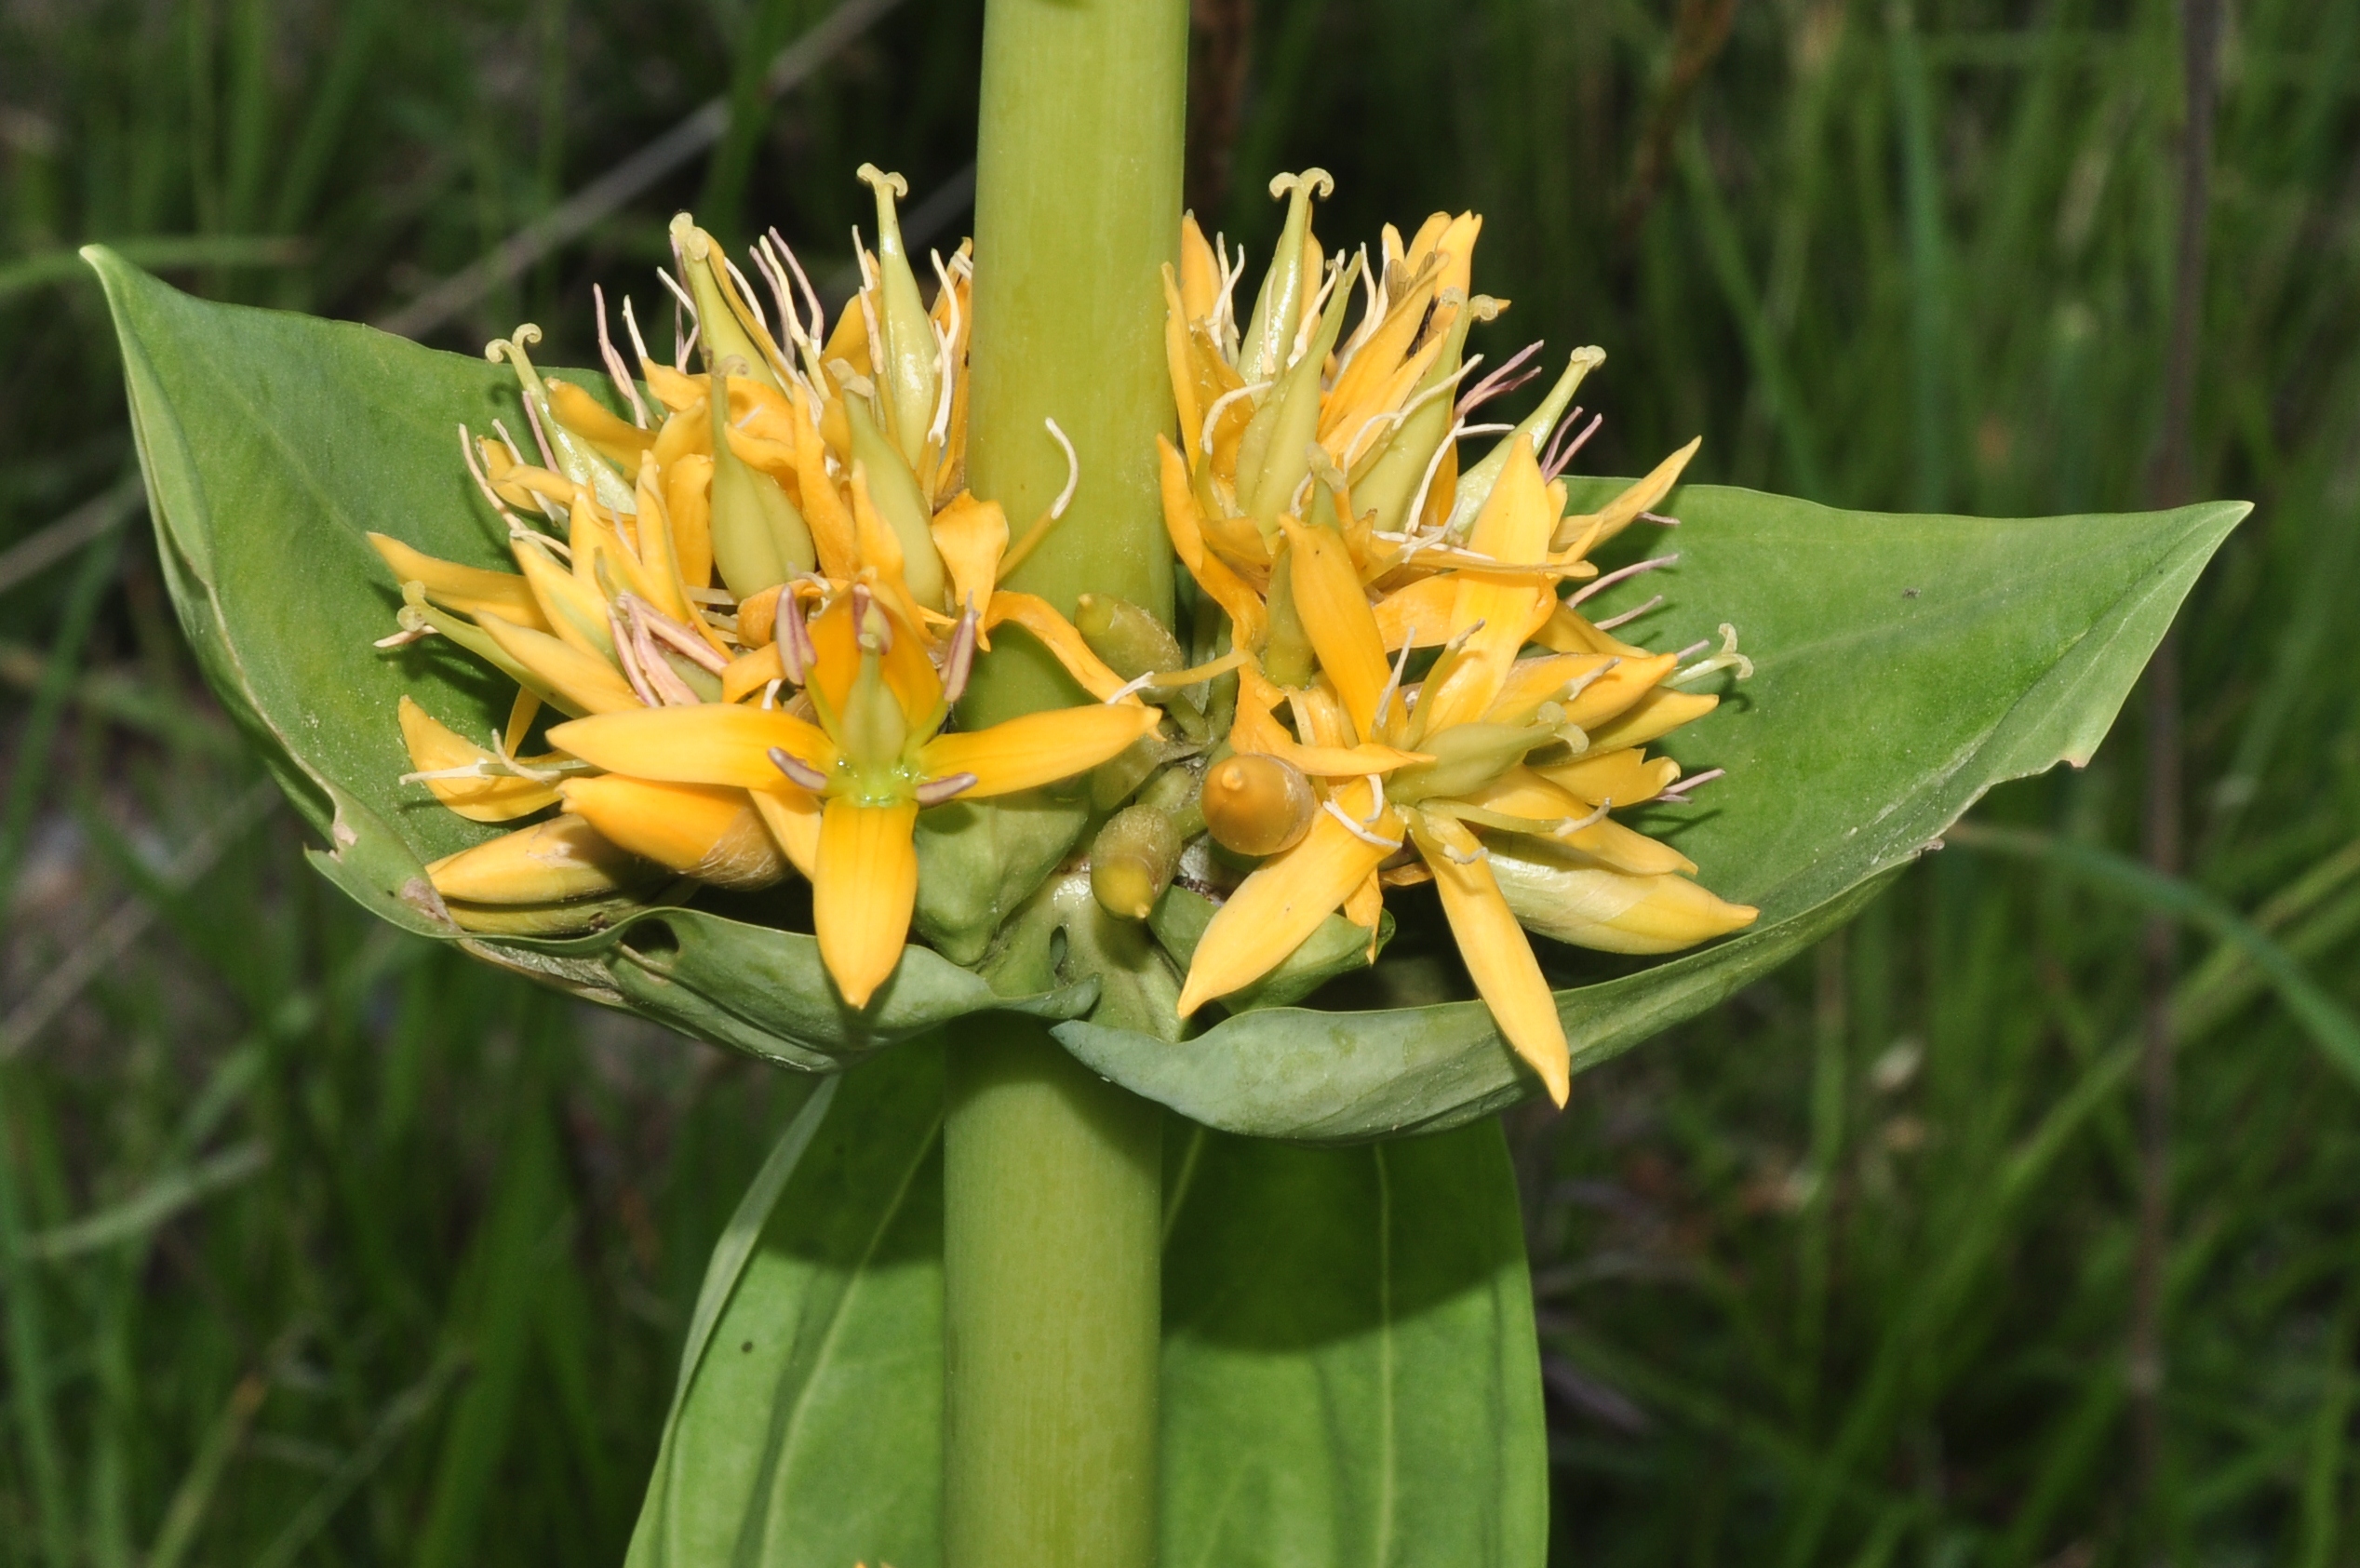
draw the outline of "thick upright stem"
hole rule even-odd
[[[1160,269],[1177,251],[1188,18],[1186,0],[987,0],[981,83],[968,444],[970,489],[1002,505],[1020,538],[1066,487],[1068,460],[1044,422],[1070,439],[1080,475],[1069,512],[1008,583],[1070,611],[1082,592],[1117,595],[1170,619],[1173,562],[1160,518],[1154,439],[1173,419],[1163,358]],[[1160,1108],[1101,1081],[1066,1054],[1037,1022],[997,1018],[951,1042],[945,1148],[945,1558],[950,1568],[1150,1568],[1157,1536],[1156,1395],[1160,1342]],[[1021,636],[1005,636],[977,670],[961,710],[971,725],[1085,698]]]
[[[1005,1016],[979,1025],[948,1052],[949,1099],[945,1138],[946,1387],[945,1547],[949,1568],[1149,1568],[1156,1553],[1161,1109],[1093,1076],[1030,1020]]]
[[[1162,348],[1161,266],[1176,255],[1181,194],[1187,26],[1186,0],[987,0],[982,69],[975,224],[976,263],[969,424],[969,484],[977,496],[1000,502],[1018,535],[1054,503],[1068,477],[1067,460],[1043,424],[1054,419],[1078,453],[1080,481],[1069,513],[1009,584],[1045,596],[1069,614],[1080,592],[1118,595],[1170,619],[1173,559],[1160,519],[1154,437],[1174,420]],[[977,723],[1072,699],[1074,690],[1039,662],[996,656],[980,674],[968,703]]]

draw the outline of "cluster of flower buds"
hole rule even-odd
[[[1388,225],[1381,253],[1325,256],[1311,232],[1312,198],[1333,191],[1327,174],[1313,170],[1271,183],[1290,203],[1282,236],[1242,327],[1234,307],[1243,266],[1186,222],[1180,267],[1166,272],[1167,350],[1182,441],[1161,450],[1163,510],[1174,547],[1207,601],[1224,613],[1239,685],[1233,719],[1207,763],[1194,811],[1234,864],[1253,865],[1201,936],[1179,1003],[1184,1013],[1261,978],[1337,910],[1376,937],[1384,888],[1432,881],[1472,977],[1508,1039],[1562,1101],[1569,1053],[1553,998],[1519,922],[1562,941],[1623,953],[1664,953],[1741,928],[1756,915],[1704,890],[1679,851],[1616,821],[1609,812],[1674,795],[1682,770],[1644,747],[1717,704],[1682,687],[1724,667],[1750,673],[1726,626],[1722,652],[1691,663],[1622,642],[1579,609],[1608,579],[1587,557],[1669,493],[1695,442],[1598,513],[1568,516],[1561,474],[1593,429],[1570,400],[1603,352],[1580,348],[1541,406],[1519,425],[1470,424],[1468,415],[1530,376],[1535,345],[1469,387],[1482,358],[1462,353],[1469,325],[1505,307],[1468,289],[1478,217],[1434,214],[1408,242]],[[1482,433],[1505,438],[1462,471],[1457,442]],[[1355,294],[1363,302],[1352,331],[1343,329]]]
[[[1154,733],[1160,720],[1049,603],[998,584],[1061,516],[1072,489],[1012,543],[1003,512],[963,489],[969,254],[932,258],[935,297],[927,304],[898,232],[899,178],[863,168],[878,197],[878,248],[860,251],[862,288],[831,330],[797,260],[774,233],[753,248],[787,344],[717,242],[683,214],[672,224],[678,346],[669,366],[651,357],[628,302],[623,311],[639,375],[612,345],[600,299],[599,342],[625,419],[583,388],[535,370],[529,327],[487,350],[516,370],[531,442],[461,431],[463,456],[505,532],[514,574],[436,560],[386,536],[371,536],[405,596],[395,647],[438,636],[493,664],[519,688],[504,730],[479,746],[406,699],[399,715],[418,781],[457,813],[489,824],[555,814],[434,864],[428,875],[456,923],[487,933],[591,930],[678,878],[745,891],[794,871],[811,879],[822,956],[848,1002],[864,1005],[898,962],[916,899],[915,817],[922,808],[1035,787],[1094,769]],[[1039,639],[1100,703],[960,733],[945,731],[981,642],[1010,623]],[[543,707],[559,716],[541,754],[522,754]]]

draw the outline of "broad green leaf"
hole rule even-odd
[[[390,629],[398,592],[363,534],[382,531],[442,558],[507,569],[504,542],[462,465],[457,430],[522,418],[511,372],[479,359],[434,352],[360,326],[195,301],[94,248],[87,253],[114,310],[135,429],[175,604],[210,682],[327,846],[313,862],[344,891],[389,920],[603,1003],[633,1009],[689,1035],[806,1069],[828,1069],[941,1022],[994,1006],[1066,1017],[1090,1006],[1087,989],[1009,999],[937,953],[916,946],[867,1012],[847,1010],[826,982],[812,937],[693,908],[621,909],[608,930],[565,942],[472,935],[452,925],[425,878],[422,863],[491,836],[396,780],[410,768],[394,717],[403,692],[461,731],[486,734],[504,719],[512,687],[437,638],[394,654],[370,646]]]
[[[1500,1132],[1490,1123],[1435,1137],[1338,1150],[1301,1149],[1199,1130],[1172,1141],[1165,1282],[1163,1561],[1240,1568],[1340,1568],[1372,1562],[1457,1568],[1535,1568],[1546,1553],[1546,1439],[1516,1194]],[[850,1073],[815,1137],[798,1116],[717,1250],[628,1568],[840,1568],[856,1561],[933,1568],[939,1559],[941,1050],[922,1041]]]
[[[1727,698],[1714,714],[1672,736],[1665,748],[1691,770],[1727,768],[1688,808],[1653,808],[1629,819],[1683,849],[1715,892],[1762,908],[1760,924],[1741,936],[1619,978],[1557,993],[1577,1066],[1595,1064],[1728,995],[1857,912],[1879,878],[1917,856],[1993,784],[2090,757],[2203,565],[2248,508],[2222,503],[2151,514],[2017,519],[1865,515],[1731,489],[1688,485],[1667,503],[1683,526],[1645,543],[1680,554],[1679,564],[1628,584],[1622,603],[1662,592],[1669,602],[1624,634],[1669,650],[1716,637],[1719,623],[1736,624],[1756,673],[1743,683],[1712,677]],[[1251,1011],[1177,1045],[1083,1021],[1058,1025],[1058,1038],[1095,1070],[1211,1126],[1276,1137],[1344,1140],[1455,1124],[1537,1091],[1474,1002],[1386,1012]],[[1616,488],[1598,480],[1575,488],[1574,507],[1597,504]]]

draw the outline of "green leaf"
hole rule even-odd
[[[1241,1568],[1323,1568],[1374,1561],[1535,1568],[1546,1555],[1546,1436],[1516,1192],[1500,1132],[1489,1123],[1438,1137],[1339,1150],[1299,1149],[1199,1130],[1173,1142],[1165,1270],[1163,1561]],[[838,1101],[812,1135],[807,1101],[717,1248],[683,1360],[682,1383],[630,1554],[629,1568],[740,1563],[761,1568],[838,1568],[857,1561],[938,1565],[941,1382],[940,1048],[920,1042],[844,1076]]]
[[[945,1021],[995,1006],[1063,1018],[1089,1008],[1088,986],[1008,998],[939,954],[915,946],[867,1011],[846,1009],[825,978],[813,937],[695,909],[620,905],[597,933],[564,941],[473,935],[455,927],[424,876],[423,864],[494,835],[440,808],[423,789],[396,783],[410,765],[394,716],[405,691],[462,732],[488,733],[504,719],[513,687],[436,638],[393,654],[370,646],[392,627],[398,590],[363,535],[380,530],[442,558],[507,569],[504,537],[474,490],[457,449],[458,427],[522,429],[513,374],[480,359],[435,352],[361,326],[193,300],[94,246],[87,253],[114,311],[134,424],[173,599],[208,679],[295,804],[328,841],[312,862],[348,894],[386,919],[594,1000],[636,1011],[685,1034],[800,1068],[827,1070]]]
[[[1609,1057],[1730,994],[1857,912],[1882,878],[1917,856],[1993,784],[2091,756],[2196,575],[2248,507],[2227,502],[2150,514],[2020,519],[1865,515],[1732,489],[1686,486],[1666,503],[1683,522],[1675,534],[1643,542],[1680,554],[1679,564],[1629,583],[1620,603],[1663,592],[1669,602],[1623,634],[1655,648],[1679,649],[1735,623],[1756,673],[1739,685],[1717,676],[1704,688],[1729,693],[1718,711],[1672,736],[1665,748],[1689,769],[1727,768],[1688,808],[1652,808],[1629,819],[1685,851],[1715,892],[1762,908],[1761,922],[1743,935],[1630,975],[1557,993],[1577,1068]],[[1210,1126],[1275,1137],[1334,1141],[1458,1124],[1537,1090],[1475,1002],[1383,1012],[1252,1011],[1177,1045],[1079,1020],[1056,1026],[1060,1040],[1096,1071]],[[1613,481],[1575,486],[1576,510],[1613,494]]]

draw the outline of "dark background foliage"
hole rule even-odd
[[[775,1082],[762,1070],[556,999],[370,924],[314,877],[187,662],[121,479],[129,457],[110,330],[71,247],[101,237],[204,293],[364,319],[391,315],[717,95],[733,105],[720,142],[425,335],[459,349],[533,317],[562,360],[587,348],[589,283],[647,285],[675,205],[731,235],[775,224],[841,287],[863,159],[905,170],[944,245],[963,233],[979,7],[907,0],[774,105],[761,73],[825,7],[810,0],[0,0],[0,886],[8,901],[0,1027],[0,1564],[597,1562],[620,1557],[704,1253],[772,1129]],[[2133,854],[2151,766],[2177,773],[2189,881],[2258,921],[2348,1000],[2360,917],[2360,717],[2338,620],[2360,596],[2360,4],[2247,0],[2221,8],[2218,104],[2185,429],[2170,418],[2187,113],[2180,7],[2143,0],[1198,0],[1190,190],[1199,212],[1258,256],[1277,227],[1267,175],[1317,162],[1340,181],[1319,231],[1332,247],[1449,206],[1485,212],[1478,286],[1516,304],[1477,346],[1603,344],[1592,469],[1623,472],[1701,431],[1700,476],[1866,507],[2040,513],[2143,505],[2166,489],[2258,501],[2182,617],[2180,735],[2150,747],[2137,705],[2089,769],[2005,789],[1983,817]],[[2353,1443],[2360,1094],[2273,1006],[2247,960],[2191,932],[2178,946],[2176,1101],[2143,1143],[2141,907],[2107,890],[1962,843],[1912,872],[1845,936],[1659,1043],[1579,1080],[1569,1114],[1513,1116],[1544,1333],[1562,1561],[1604,1563],[2342,1562],[2360,1548]],[[2167,1173],[2166,1223],[2147,1227],[2161,1387],[2133,1376],[2145,1172]]]

